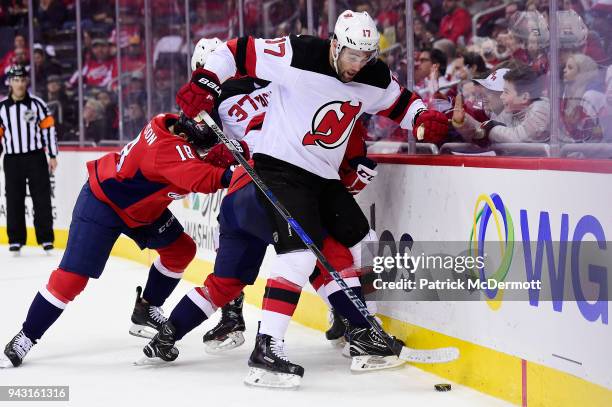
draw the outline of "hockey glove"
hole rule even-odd
[[[190,81],[187,84],[183,85],[176,95],[176,102],[185,115],[193,119],[202,111],[206,111],[207,113],[211,113],[214,107],[215,103],[221,92],[220,82],[215,74],[202,68],[194,70]]]
[[[378,163],[366,157],[357,157],[349,160],[349,165],[355,170],[341,177],[342,182],[351,194],[355,195],[362,191],[374,178],[378,174],[374,169]]]
[[[417,141],[436,144],[438,145],[443,143],[446,139],[449,129],[448,119],[443,113],[433,110],[423,110],[417,114],[413,128],[413,134]]]
[[[227,168],[238,163],[231,152],[223,143],[219,143],[211,148],[206,155],[203,161],[214,166],[222,168]],[[250,155],[248,145],[243,141],[230,140],[246,160],[250,160]]]

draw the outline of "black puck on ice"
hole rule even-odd
[[[441,392],[446,392],[451,390],[451,384],[446,383],[442,383],[440,384],[435,384],[434,387],[436,391]]]

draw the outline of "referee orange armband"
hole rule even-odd
[[[42,129],[46,129],[54,126],[55,124],[53,116],[52,117],[51,115],[46,117],[40,122],[39,127]]]

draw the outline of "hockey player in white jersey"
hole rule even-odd
[[[213,112],[219,119],[228,138],[246,141],[251,152],[257,152],[256,145],[272,93],[269,86],[270,82],[255,78],[244,77],[228,80],[221,85],[222,91]],[[341,180],[354,196],[358,193],[378,174],[374,169],[376,163],[366,158],[366,152],[364,140],[366,133],[364,126],[356,125],[350,137],[357,140],[350,140],[340,172]],[[244,343],[243,331],[245,327],[242,311],[244,296],[241,292],[239,297],[222,307],[222,317],[216,326],[208,331],[203,338],[208,352],[215,353],[232,349]],[[331,307],[329,295],[333,303],[335,297],[343,295],[326,271],[321,273],[322,266],[318,263],[309,279],[315,290],[326,304]],[[340,271],[352,267],[352,256],[349,250],[331,238],[327,237],[323,245],[324,255],[332,261],[333,266]],[[351,321],[350,312],[344,312],[344,316],[335,309],[330,308],[332,326],[324,335],[333,343],[344,344],[347,323]],[[223,43],[217,38],[202,38],[196,45],[191,61],[191,67],[193,71],[204,66],[207,59],[214,50]],[[376,303],[372,301],[364,301],[372,314],[376,314]],[[357,277],[346,280],[359,291],[360,282]],[[369,172],[359,177],[357,171],[359,164]],[[379,363],[379,368],[386,365]],[[360,290],[358,296],[363,298]],[[350,352],[342,352],[348,356]]]
[[[210,55],[203,69],[194,70],[191,81],[177,93],[177,102],[187,116],[194,117],[204,110],[210,112],[220,94],[220,84],[238,73],[270,81],[273,93],[254,158],[255,170],[315,243],[320,247],[325,229],[341,243],[349,248],[356,263],[360,262],[361,242],[377,239],[359,207],[339,181],[338,170],[346,148],[346,142],[357,119],[362,113],[379,114],[392,119],[419,138],[438,138],[448,133],[448,121],[442,113],[428,110],[417,95],[400,86],[384,63],[377,59],[379,34],[369,14],[346,11],[338,17],[332,41],[305,36],[291,36],[268,40],[247,37],[231,40],[220,46]],[[246,381],[257,382],[264,375],[272,373],[287,376],[303,376],[303,368],[289,361],[284,352],[284,336],[302,288],[314,267],[317,258],[305,248],[299,237],[279,215],[271,214],[274,221],[274,243],[277,254],[267,284],[260,330],[249,363],[252,369]],[[337,212],[342,207],[341,221],[329,215]],[[328,205],[318,205],[324,195]]]

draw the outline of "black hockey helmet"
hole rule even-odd
[[[209,149],[220,141],[217,136],[210,127],[203,122],[198,123],[181,113],[177,121],[174,125],[174,132],[177,134],[183,133],[186,137],[186,141],[198,149]]]
[[[12,65],[9,70],[7,74],[8,78],[19,77],[27,77],[28,73],[24,65]]]

